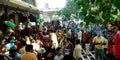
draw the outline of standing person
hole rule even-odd
[[[68,29],[67,34],[70,39],[71,36],[71,29],[70,28],[66,28]]]
[[[70,38],[67,38],[66,42],[65,40],[64,43],[64,51],[65,55],[69,55],[73,56],[74,45],[72,43]]]
[[[94,37],[96,37],[98,35],[94,32],[92,32],[90,38],[90,50],[93,51],[95,47],[95,46],[93,42]]]
[[[21,60],[21,54],[17,53],[17,49],[16,48],[12,48],[9,50],[9,54],[10,55],[6,56],[8,60]]]
[[[40,22],[42,21],[38,22],[38,30],[41,31],[42,31],[43,27],[42,26],[42,22]]]
[[[58,42],[56,34],[52,31],[54,30],[50,30],[50,37],[53,42],[53,43],[55,47],[55,49],[58,48]]]
[[[75,34],[72,30],[71,33],[71,43],[75,46],[74,44],[75,40]]]
[[[33,26],[32,31],[32,33],[31,31],[33,38],[34,36],[34,40],[37,36],[37,32],[38,33],[36,28],[37,27]]]
[[[26,26],[24,30],[24,35],[30,37],[31,33],[31,26],[27,25]]]
[[[52,40],[49,39],[51,38],[44,38],[43,41],[44,39],[43,45],[44,43],[44,47],[46,51],[44,55],[45,59],[46,60],[53,60],[54,58],[54,52],[55,50]]]
[[[21,41],[22,46],[23,47],[19,49],[19,53],[22,55],[26,52],[25,49],[26,42],[25,41]]]
[[[119,60],[120,58],[120,28],[119,26],[117,33],[115,35],[113,41],[114,39],[114,46],[113,53],[116,59],[117,60]]]
[[[34,53],[33,55],[33,45],[26,45],[25,49],[26,51],[27,52],[22,55],[21,60],[38,60],[36,56],[35,55]]]
[[[22,43],[18,40],[16,40],[15,44],[17,48],[17,50],[18,52],[21,47],[22,49]]]
[[[107,38],[108,40],[108,44],[107,53],[106,57],[110,59],[111,60],[113,60],[114,57],[113,52],[113,40],[114,36],[112,32],[112,30],[108,30]]]
[[[64,55],[63,57],[62,53],[62,49],[58,47],[56,50],[57,50],[57,54],[54,58],[54,60],[63,60]]]
[[[81,30],[77,29],[77,37],[80,41],[81,43],[82,38],[82,34]]]
[[[104,45],[106,45],[107,39],[104,38],[100,32],[99,32],[95,38],[94,37],[93,42],[95,45],[95,60],[103,60],[104,52]]]
[[[58,30],[57,29],[56,33],[59,46],[60,48],[60,42],[62,38],[62,33]]]
[[[42,41],[43,35],[42,31],[41,29],[38,33],[38,34],[40,41]]]
[[[82,51],[82,48],[80,44],[80,40],[78,38],[75,43],[76,43],[73,53],[73,57],[77,60],[80,60]]]
[[[90,37],[89,33],[85,30],[83,36],[83,40],[82,41],[84,45],[85,43],[86,55],[89,55],[89,49],[90,41]]]
[[[65,47],[64,49],[64,44],[67,39],[67,36],[68,35],[64,34],[62,40],[61,39],[60,44],[63,54],[64,55],[65,55],[64,51]]]

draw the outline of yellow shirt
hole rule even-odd
[[[62,38],[62,34],[60,33],[56,33],[58,41],[59,40]]]
[[[101,36],[102,37],[97,37],[97,36],[93,39],[93,43],[101,43],[94,46],[96,47],[94,48],[99,49],[104,49],[104,45],[102,44],[107,43],[107,39],[105,39],[105,38]]]
[[[36,56],[34,56],[36,55],[30,52],[27,52],[23,54],[21,58],[21,60],[38,60]]]
[[[77,46],[76,44],[74,51],[73,52],[73,56],[76,60],[81,57],[82,53],[81,55],[82,51],[82,48],[79,43]]]

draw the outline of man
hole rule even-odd
[[[72,43],[70,38],[67,38],[65,42],[64,40],[64,51],[65,55],[71,55],[72,56],[73,55],[74,45]]]
[[[21,41],[22,47],[21,49],[20,47],[19,53],[22,55],[26,52],[25,49],[26,42],[25,41]]]
[[[8,60],[21,60],[21,54],[17,53],[17,49],[16,48],[12,48],[9,50],[9,54],[10,55],[6,56]]]
[[[53,30],[50,30],[50,37],[53,42],[53,43],[55,47],[55,49],[58,48],[58,42],[57,37]]]
[[[80,41],[81,43],[82,38],[82,34],[81,30],[77,29],[77,37]]]
[[[76,43],[73,53],[73,57],[77,60],[80,60],[82,51],[82,48],[80,44],[80,40],[78,38],[75,43]]]
[[[59,46],[60,44],[60,42],[62,38],[62,33],[58,30],[57,29],[56,34],[58,42]]]
[[[119,26],[117,33],[115,35],[113,41],[114,39],[114,46],[113,53],[115,57],[115,60],[119,60],[120,58],[120,28]]]
[[[89,49],[90,41],[90,37],[89,33],[85,30],[83,32],[82,38],[83,36],[82,41],[83,48],[87,49],[86,50],[86,55],[89,55]]]
[[[34,53],[33,55],[33,45],[26,45],[25,49],[26,51],[27,52],[22,55],[21,60],[38,60],[36,56],[35,55]]]
[[[104,52],[104,45],[106,45],[107,41],[108,40],[104,38],[100,32],[99,31],[97,35],[93,40],[94,45],[95,43],[95,60],[103,60]]]
[[[114,56],[113,55],[113,40],[114,36],[112,32],[112,30],[108,30],[107,39],[108,39],[108,43],[107,52],[106,50],[107,54],[106,57],[110,59],[111,60],[113,60]]]
[[[57,50],[57,54],[54,58],[54,60],[63,60],[64,55],[63,57],[62,53],[62,49],[58,47],[56,50]]]

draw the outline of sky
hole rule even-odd
[[[66,1],[67,0],[37,0],[36,3],[37,1],[37,5],[39,9],[44,8],[46,4],[47,2],[48,4],[50,9],[51,8],[61,8],[65,7]]]

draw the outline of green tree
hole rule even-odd
[[[95,23],[101,23],[99,22],[106,24],[108,22],[113,22],[114,20],[112,17],[115,15],[117,15],[117,10],[119,10],[120,9],[120,5],[118,4],[120,4],[120,0],[74,0],[74,3],[76,3],[78,11],[79,9],[80,11],[80,13],[79,13],[82,20],[83,20],[89,24],[90,22]]]
[[[118,12],[119,9],[120,11],[120,7],[119,3],[120,5],[120,0],[67,0],[67,2],[66,7],[59,11],[58,14],[61,15],[65,15],[68,20],[70,19],[71,14],[75,14],[77,11],[79,14],[80,19],[84,20],[87,24],[92,23],[102,23],[106,24],[108,22],[114,22],[115,19]]]
[[[71,14],[75,14],[77,10],[76,6],[76,2],[75,4],[74,0],[67,0],[66,7],[57,12],[58,15],[64,15],[66,18],[66,20],[69,20],[71,15]]]

